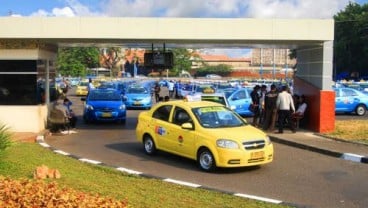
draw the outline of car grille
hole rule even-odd
[[[255,141],[250,141],[244,142],[242,143],[244,148],[247,150],[262,149],[265,145],[265,141],[263,140],[253,140]]]
[[[95,109],[102,112],[110,112],[115,110],[113,108],[109,108],[103,107],[105,108],[101,108]]]

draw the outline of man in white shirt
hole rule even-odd
[[[278,132],[274,132],[277,133],[283,133],[283,130],[285,119],[288,123],[293,133],[295,133],[295,127],[293,122],[292,121],[292,113],[296,112],[295,111],[295,107],[294,104],[293,99],[290,93],[288,93],[288,89],[287,85],[282,87],[282,92],[279,93],[277,99],[276,104],[278,111]]]
[[[171,79],[168,83],[169,97],[172,98],[173,98],[174,94],[174,83]]]

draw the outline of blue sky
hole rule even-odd
[[[124,17],[183,17],[206,18],[309,18],[328,19],[333,17],[333,15],[345,8],[349,1],[364,4],[368,3],[368,0],[269,0],[0,0],[0,16],[50,16],[48,17],[57,16],[71,17],[80,16],[101,16]],[[225,53],[234,57],[245,53],[243,50],[238,51],[231,50],[231,54],[225,50],[216,49],[212,49],[212,53]]]

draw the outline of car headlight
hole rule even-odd
[[[271,144],[271,140],[270,140],[269,136],[266,136],[265,141],[265,145],[267,145]]]
[[[88,105],[88,104],[84,107],[88,110],[94,110],[93,106],[92,105]]]
[[[119,110],[125,110],[126,108],[127,107],[123,104],[124,105],[120,105]]]
[[[219,147],[231,149],[237,149],[239,148],[238,144],[234,141],[226,139],[218,139],[216,142],[217,146]]]

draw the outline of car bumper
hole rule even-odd
[[[216,165],[219,167],[239,167],[254,166],[261,165],[269,163],[273,161],[273,145],[272,143],[268,145],[261,149],[249,150],[240,149],[234,150],[221,148],[217,148],[217,156]]]
[[[110,112],[92,111],[85,111],[84,115],[83,116],[85,120],[90,121],[106,122],[113,121],[124,121],[126,118],[126,111],[114,111]]]
[[[147,103],[149,102],[125,102],[126,107],[129,108],[140,108],[145,109],[150,108],[152,107],[152,103],[151,102]]]

